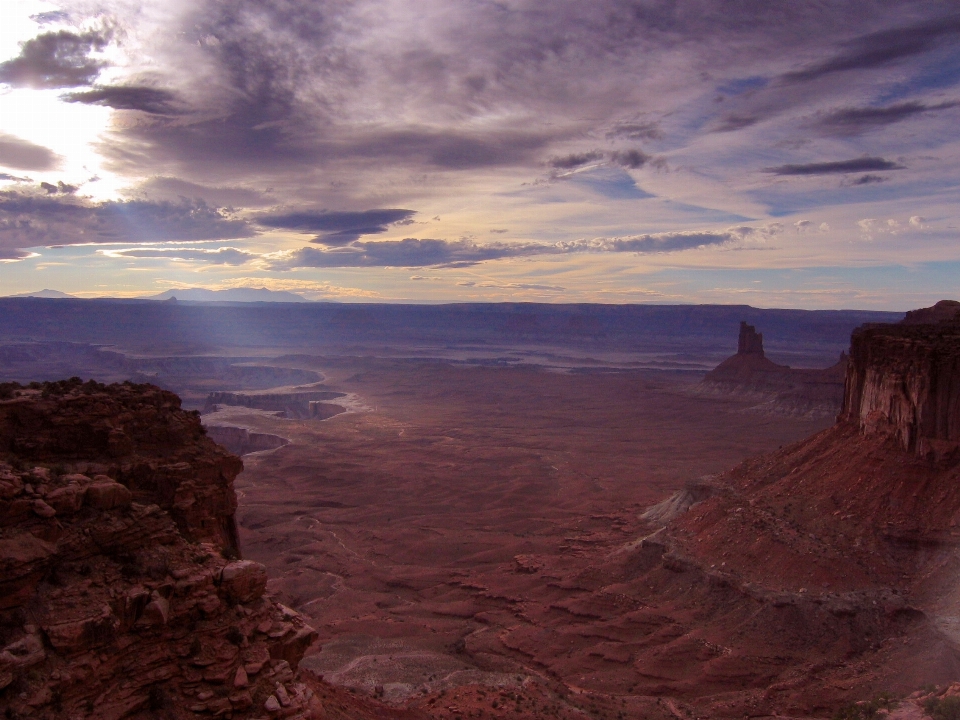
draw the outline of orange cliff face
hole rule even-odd
[[[317,634],[298,614],[273,602],[264,594],[267,577],[262,564],[240,560],[234,518],[236,500],[232,483],[242,463],[206,438],[196,414],[182,411],[177,396],[148,385],[100,385],[77,380],[24,387],[0,385],[0,709],[7,717],[92,718],[228,716],[233,718],[272,716],[319,717],[322,711],[315,690],[295,680],[296,665]]]
[[[870,326],[859,329],[852,334],[851,363],[846,381],[842,419],[858,424],[864,433],[888,433],[895,437],[903,449],[922,457],[941,459],[955,452],[960,444],[960,315],[936,314],[930,308],[925,316],[921,310],[908,315],[907,321],[898,325]],[[925,317],[937,322],[921,323]]]

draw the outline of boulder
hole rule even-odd
[[[220,577],[220,594],[229,600],[238,603],[248,603],[261,597],[265,591],[267,579],[266,569],[264,565],[253,561],[241,560],[229,564],[223,568]]]
[[[51,506],[59,515],[70,515],[77,512],[81,509],[84,499],[84,489],[78,484],[71,484],[52,491],[45,496],[45,502]]]
[[[85,502],[92,507],[99,510],[111,510],[129,506],[132,501],[132,494],[127,487],[117,482],[99,480],[85,488]]]
[[[43,500],[38,498],[33,501],[32,508],[33,512],[40,517],[45,518],[53,518],[57,513],[57,511]]]

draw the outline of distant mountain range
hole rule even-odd
[[[310,301],[295,293],[284,291],[275,291],[264,288],[238,288],[219,290],[212,290],[200,288],[187,288],[166,291],[157,295],[148,296],[144,299],[161,300],[172,300],[194,302],[290,302],[304,303]]]
[[[25,298],[29,297],[55,299],[64,298],[75,298],[75,296],[55,290],[48,289],[44,289],[34,292],[23,293],[6,296],[6,297],[21,298]]]

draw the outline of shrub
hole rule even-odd
[[[954,696],[941,698],[931,697],[926,700],[924,704],[924,711],[934,720],[960,720],[960,697]]]

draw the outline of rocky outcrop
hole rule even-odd
[[[763,346],[763,335],[745,322],[741,322],[738,343],[738,352],[709,372],[697,387],[697,393],[734,396],[756,400],[758,404],[751,409],[757,412],[815,418],[834,418],[842,405],[844,379],[848,357],[843,353],[835,365],[825,369],[796,369],[775,363],[766,357]]]
[[[944,301],[933,307],[908,313],[905,321],[897,325],[874,325],[860,328],[853,333],[851,345],[851,361],[846,380],[842,418],[857,424],[864,433],[886,433],[894,436],[903,448],[919,456],[940,459],[954,456],[960,444],[960,304]]]
[[[242,464],[206,437],[197,414],[182,411],[177,396],[146,384],[105,386],[77,381],[29,386],[2,385],[0,398],[0,710],[8,717],[70,718],[319,717],[322,710],[312,688],[295,679],[296,665],[317,634],[298,614],[265,596],[266,572],[261,564],[240,559],[233,516],[236,502],[232,483]]]

